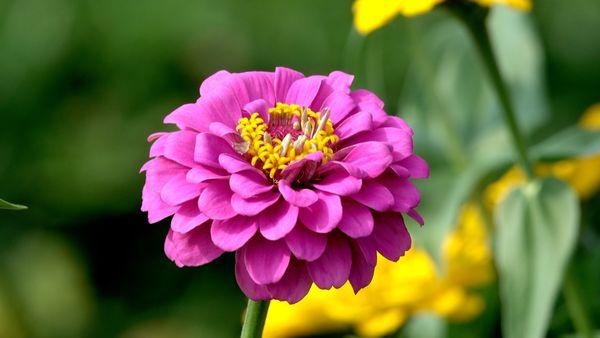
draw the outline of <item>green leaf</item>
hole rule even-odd
[[[566,183],[553,179],[546,179],[535,181],[512,191],[496,212],[497,232],[495,254],[499,274],[500,294],[502,306],[502,326],[505,338],[535,338],[545,336],[555,300],[560,286],[565,269],[575,245],[578,229],[580,212],[578,202],[574,193]]]
[[[0,209],[17,210],[23,210],[27,209],[27,206],[16,204],[11,203],[2,199],[0,199]]]
[[[406,338],[416,338],[420,337],[437,338],[445,338],[447,335],[447,326],[445,321],[441,318],[433,314],[422,314],[412,317],[409,321],[399,337]]]
[[[549,137],[532,148],[531,152],[535,159],[552,159],[591,155],[600,152],[600,131],[595,131],[585,130],[577,126],[573,126]]]

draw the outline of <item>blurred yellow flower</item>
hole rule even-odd
[[[271,304],[264,333],[265,337],[286,337],[297,335],[328,332],[352,329],[361,336],[374,337],[385,335],[396,331],[412,314],[424,312],[433,312],[443,317],[459,321],[471,319],[482,311],[484,307],[483,300],[477,295],[470,292],[468,288],[479,286],[493,280],[493,271],[491,260],[491,253],[487,240],[487,233],[479,212],[474,205],[468,204],[463,210],[457,229],[446,239],[443,249],[443,256],[446,273],[439,273],[431,257],[423,249],[413,248],[401,260],[400,265],[379,258],[372,284],[355,296],[349,283],[339,289],[323,290],[313,287],[305,299],[294,305],[276,301]]]
[[[445,0],[355,0],[353,7],[354,19],[354,25],[361,34],[365,35],[383,26],[399,15],[410,16],[418,15],[429,11],[436,5]],[[531,10],[531,0],[472,0],[484,6],[490,6],[496,4],[501,4],[508,5],[520,10]]]
[[[563,160],[550,163],[540,163],[536,165],[535,170],[537,175],[542,176],[552,176],[565,181],[572,187],[581,199],[585,199],[590,197],[596,193],[600,188],[600,154]],[[514,166],[498,180],[489,186],[485,192],[486,206],[492,209],[496,205],[516,186],[524,182],[524,175],[520,168]],[[579,122],[579,126],[583,129],[600,131],[600,104],[595,104],[585,111]]]

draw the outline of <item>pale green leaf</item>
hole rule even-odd
[[[573,126],[549,137],[532,148],[532,155],[537,159],[552,159],[591,155],[600,152],[600,131],[595,131],[585,130],[577,126]]]
[[[402,334],[398,337],[407,338],[419,338],[423,337],[434,338],[445,338],[447,335],[447,326],[445,321],[441,318],[433,314],[420,314],[412,317],[403,330]]]
[[[23,210],[27,209],[27,207],[23,205],[15,204],[9,202],[2,199],[0,199],[0,209],[17,210]]]
[[[536,338],[545,336],[555,300],[562,280],[565,269],[575,245],[580,215],[578,202],[574,193],[566,183],[553,179],[546,179],[535,181],[512,191],[496,212],[497,232],[495,254],[499,273],[500,293],[502,308],[502,327],[505,338]]]

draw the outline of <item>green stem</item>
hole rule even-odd
[[[586,338],[592,338],[592,326],[587,315],[585,307],[575,279],[570,271],[568,272],[563,285],[563,293],[565,298],[568,311],[579,337]]]
[[[263,328],[265,323],[269,305],[269,301],[254,301],[249,298],[248,303],[246,310],[245,318],[241,334],[241,338],[258,338],[262,337]]]
[[[503,116],[507,125],[518,156],[518,160],[529,180],[534,177],[533,167],[529,157],[526,145],[517,121],[514,109],[506,86],[499,69],[498,64],[494,55],[485,20],[489,11],[474,4],[458,2],[452,2],[448,6],[452,12],[464,23],[475,43],[477,50],[488,73],[492,84],[502,108]]]

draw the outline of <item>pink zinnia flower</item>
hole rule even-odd
[[[179,266],[199,266],[212,261],[225,252],[236,252],[236,278],[242,291],[253,300],[277,299],[295,303],[305,296],[313,282],[320,288],[340,287],[349,280],[356,293],[371,282],[378,252],[389,260],[397,261],[411,246],[411,239],[403,220],[402,212],[423,223],[415,209],[421,196],[410,179],[428,177],[428,168],[424,160],[413,154],[412,131],[403,119],[385,114],[382,100],[368,90],[350,90],[353,76],[337,71],[325,76],[305,76],[291,69],[277,68],[275,72],[215,73],[200,85],[200,97],[196,102],[181,106],[166,117],[164,122],[177,125],[180,130],[150,135],[152,159],[141,168],[146,172],[142,209],[148,212],[149,222],[153,224],[173,214],[164,252]]]

